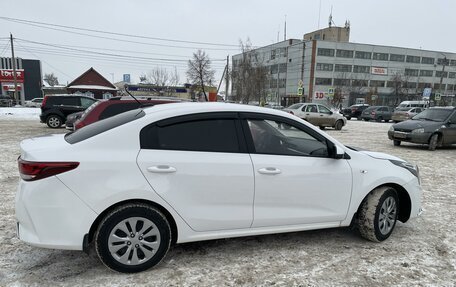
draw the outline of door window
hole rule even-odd
[[[325,139],[318,139],[306,132],[293,126],[283,122],[277,121],[258,119],[252,119],[247,121],[253,141],[254,148],[256,153],[267,154],[297,156],[310,156],[327,157],[329,153]]]
[[[141,147],[148,149],[177,150],[212,152],[240,152],[235,122],[235,119],[206,119],[181,122],[164,126],[153,126],[150,130],[146,129],[141,132]]]
[[[79,106],[79,99],[74,97],[64,97],[62,96],[60,101],[61,105],[68,106]]]
[[[318,112],[317,107],[316,105],[307,105],[305,108],[305,112],[311,112],[316,113]]]
[[[327,114],[331,114],[331,111],[327,108],[324,106],[319,105],[318,108],[319,106],[319,112],[322,113]]]
[[[81,105],[83,108],[87,108],[92,105],[95,101],[91,99],[85,98],[81,98]]]

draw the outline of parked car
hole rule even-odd
[[[89,125],[72,133],[33,138],[20,142],[21,153],[18,163],[21,178],[16,199],[16,210],[18,237],[23,241],[35,246],[58,249],[87,250],[92,242],[101,261],[111,269],[122,272],[139,272],[158,264],[166,254],[171,244],[212,239],[350,226],[354,224],[365,239],[378,242],[386,240],[392,233],[397,220],[405,222],[421,213],[421,189],[418,168],[394,156],[349,148],[305,121],[282,111],[251,106],[221,103],[181,103],[161,105],[129,111]]]
[[[383,121],[388,122],[391,120],[393,111],[394,111],[393,108],[386,106],[372,106],[367,108],[362,112],[361,117],[364,121],[374,120],[379,122]]]
[[[417,107],[419,108],[399,108],[395,109],[392,115],[392,118],[393,122],[397,123],[398,122],[410,119],[417,114],[422,112],[424,109],[425,108],[421,108]]]
[[[319,126],[322,130],[326,127],[332,127],[337,130],[341,130],[346,124],[346,119],[340,113],[336,113],[332,111],[327,107],[321,104],[309,103],[298,103],[292,105],[282,111],[285,111],[309,122],[316,126]]]
[[[342,109],[342,113],[344,117],[346,117],[347,120],[349,120],[352,118],[356,118],[359,120],[361,120],[361,115],[364,110],[370,106],[367,104],[356,104],[346,108]]]
[[[73,113],[69,115],[68,114],[65,124],[65,128],[69,130],[74,130],[74,124],[77,120],[81,118],[81,117],[84,112],[82,111],[80,112]],[[92,105],[92,106],[99,102],[98,101],[93,104]],[[89,108],[84,111],[86,111],[90,108],[89,106]]]
[[[179,100],[173,99],[141,99],[135,100],[130,97],[115,97],[117,98],[112,98],[106,101],[102,101],[96,102],[83,112],[79,119],[76,120],[73,126],[73,130],[79,129],[92,123],[100,120],[105,119],[124,112],[131,110],[136,109],[142,106],[152,106],[157,104],[174,103],[179,102]]]
[[[42,103],[41,108],[40,121],[47,124],[51,128],[58,128],[62,126],[65,122],[68,115],[76,112],[83,111],[95,102],[97,101],[96,99],[89,97],[78,95],[72,94],[74,95],[59,95],[45,96]]]
[[[33,99],[29,101],[25,101],[24,105],[26,106],[24,107],[37,107],[35,108],[41,107],[41,106],[43,99],[44,98],[33,98]]]
[[[10,96],[4,95],[0,95],[0,107],[12,107],[14,105],[14,101]]]
[[[388,132],[388,136],[395,146],[399,146],[402,141],[420,144],[426,144],[429,146],[429,150],[434,150],[438,147],[456,144],[456,108],[452,107],[432,107],[422,112],[415,116],[410,120],[405,121],[392,125]]]

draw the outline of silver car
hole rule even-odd
[[[311,123],[316,126],[319,126],[322,130],[326,127],[332,127],[337,130],[341,130],[343,126],[345,126],[347,121],[345,117],[339,113],[336,113],[332,111],[327,107],[325,105],[313,103],[296,103],[283,110],[295,115]]]

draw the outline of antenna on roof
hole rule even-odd
[[[141,107],[142,105],[142,103],[135,97],[130,93],[128,89],[128,85],[126,83],[124,87],[125,87],[126,94],[127,93],[139,104],[140,104]]]
[[[332,12],[333,6],[331,6],[331,12],[329,18],[329,22],[328,20],[329,24],[329,28],[330,26],[331,28],[333,23],[335,27],[336,26],[333,20],[332,16]]]

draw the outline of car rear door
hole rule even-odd
[[[341,221],[346,217],[350,201],[352,185],[352,174],[351,169],[346,159],[335,159],[330,157],[326,139],[321,135],[306,126],[281,117],[252,114],[244,114],[243,124],[249,149],[253,163],[255,178],[255,195],[253,227],[263,227],[284,225],[324,223]]]
[[[246,147],[237,113],[207,113],[197,115],[185,116],[162,121],[147,126],[141,132],[141,148],[136,161],[143,174],[157,194],[170,204],[194,231],[210,231],[249,228],[253,220],[254,180],[252,163]]]
[[[453,114],[448,121],[445,126],[441,130],[443,134],[443,144],[456,144],[456,111],[454,111]]]
[[[303,108],[303,116],[302,118],[306,120],[315,125],[319,125],[320,122],[319,117],[318,109],[316,104],[309,104],[304,107]]]

